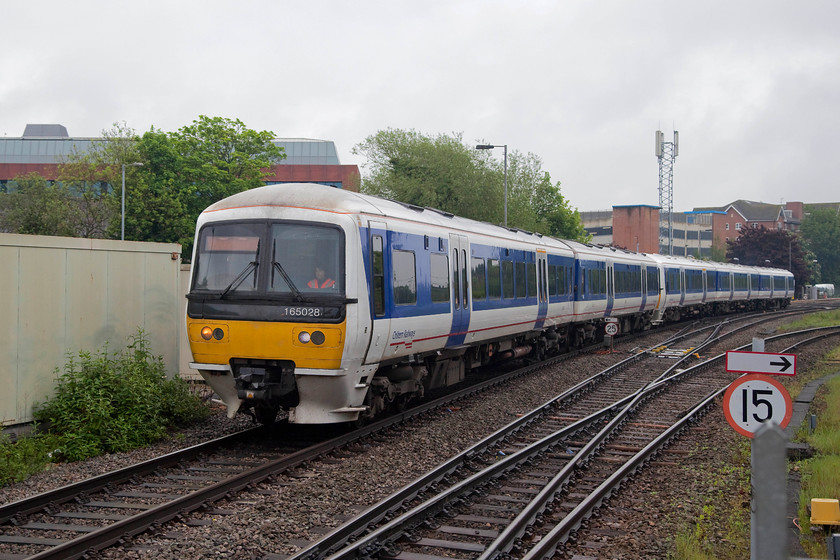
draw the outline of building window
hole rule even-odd
[[[725,225],[726,227],[725,228],[727,231],[730,230],[730,225],[731,224],[727,223]]]
[[[739,222],[735,224],[735,229],[737,230],[741,230],[741,223]]]

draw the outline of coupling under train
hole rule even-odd
[[[230,417],[240,410],[252,410],[259,421],[270,424],[283,409],[290,423],[319,424],[364,421],[433,389],[461,382],[470,369],[526,355],[540,357],[603,339],[606,322],[618,321],[622,332],[643,330],[662,322],[741,309],[770,309],[788,306],[794,292],[793,274],[785,270],[708,262],[588,245],[461,218],[448,213],[315,184],[273,185],[242,192],[213,204],[198,217],[186,322],[193,359],[192,364],[227,406]]]

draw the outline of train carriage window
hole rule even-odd
[[[719,291],[728,292],[730,291],[730,277],[729,273],[725,272],[718,272],[719,287]]]
[[[485,259],[481,258],[473,257],[471,259],[472,287],[472,296],[474,301],[477,299],[482,300],[486,299],[487,292],[486,279],[486,266]]]
[[[679,293],[681,292],[680,271],[681,270],[672,268],[666,270],[666,292],[670,294]]]
[[[659,278],[658,269],[651,267],[647,267],[647,295],[657,295],[660,289],[659,282]]]
[[[502,277],[503,297],[506,299],[510,299],[514,298],[514,263],[511,261],[502,261]]]
[[[381,317],[385,315],[385,279],[383,249],[383,241],[382,236],[376,235],[372,237],[371,251],[372,255],[373,298],[374,316]]]
[[[487,259],[488,295],[490,299],[500,299],[501,295],[501,272],[500,261],[496,259]]]
[[[560,271],[562,275],[562,280],[561,289],[565,286],[564,293],[567,294],[572,294],[573,288],[573,275],[571,267],[561,267]]]
[[[601,295],[606,294],[606,269],[599,269],[595,268],[589,272],[588,278],[589,282],[589,292],[594,295]]]
[[[557,265],[548,265],[548,292],[550,296],[557,295],[557,269],[558,269]]]
[[[417,301],[416,276],[415,255],[413,251],[393,250],[392,259],[394,299],[395,305],[414,305]]]
[[[449,268],[448,259],[447,254],[436,253],[430,254],[431,266],[431,298],[433,303],[450,302]]]
[[[515,262],[515,285],[516,289],[515,298],[524,298],[526,295],[526,264],[523,262]]]
[[[528,269],[527,276],[527,297],[535,297],[537,294],[537,268],[536,263],[532,263],[526,268]]]

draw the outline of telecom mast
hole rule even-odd
[[[661,254],[673,255],[673,221],[672,217],[673,207],[673,171],[674,161],[679,151],[678,132],[674,130],[674,142],[664,142],[664,134],[660,131],[656,131],[656,155],[659,160],[659,204],[660,208],[659,245]]]

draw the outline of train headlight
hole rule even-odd
[[[324,343],[326,338],[324,333],[320,331],[314,331],[311,335],[311,341],[316,345],[320,345]]]
[[[309,333],[305,331],[301,331],[298,335],[298,339],[301,343],[305,344],[311,341],[311,337]]]
[[[225,335],[224,330],[218,327],[214,329],[214,328],[208,326],[204,326],[200,331],[200,335],[203,339],[208,341],[212,339],[219,340],[219,341],[223,339]]]

